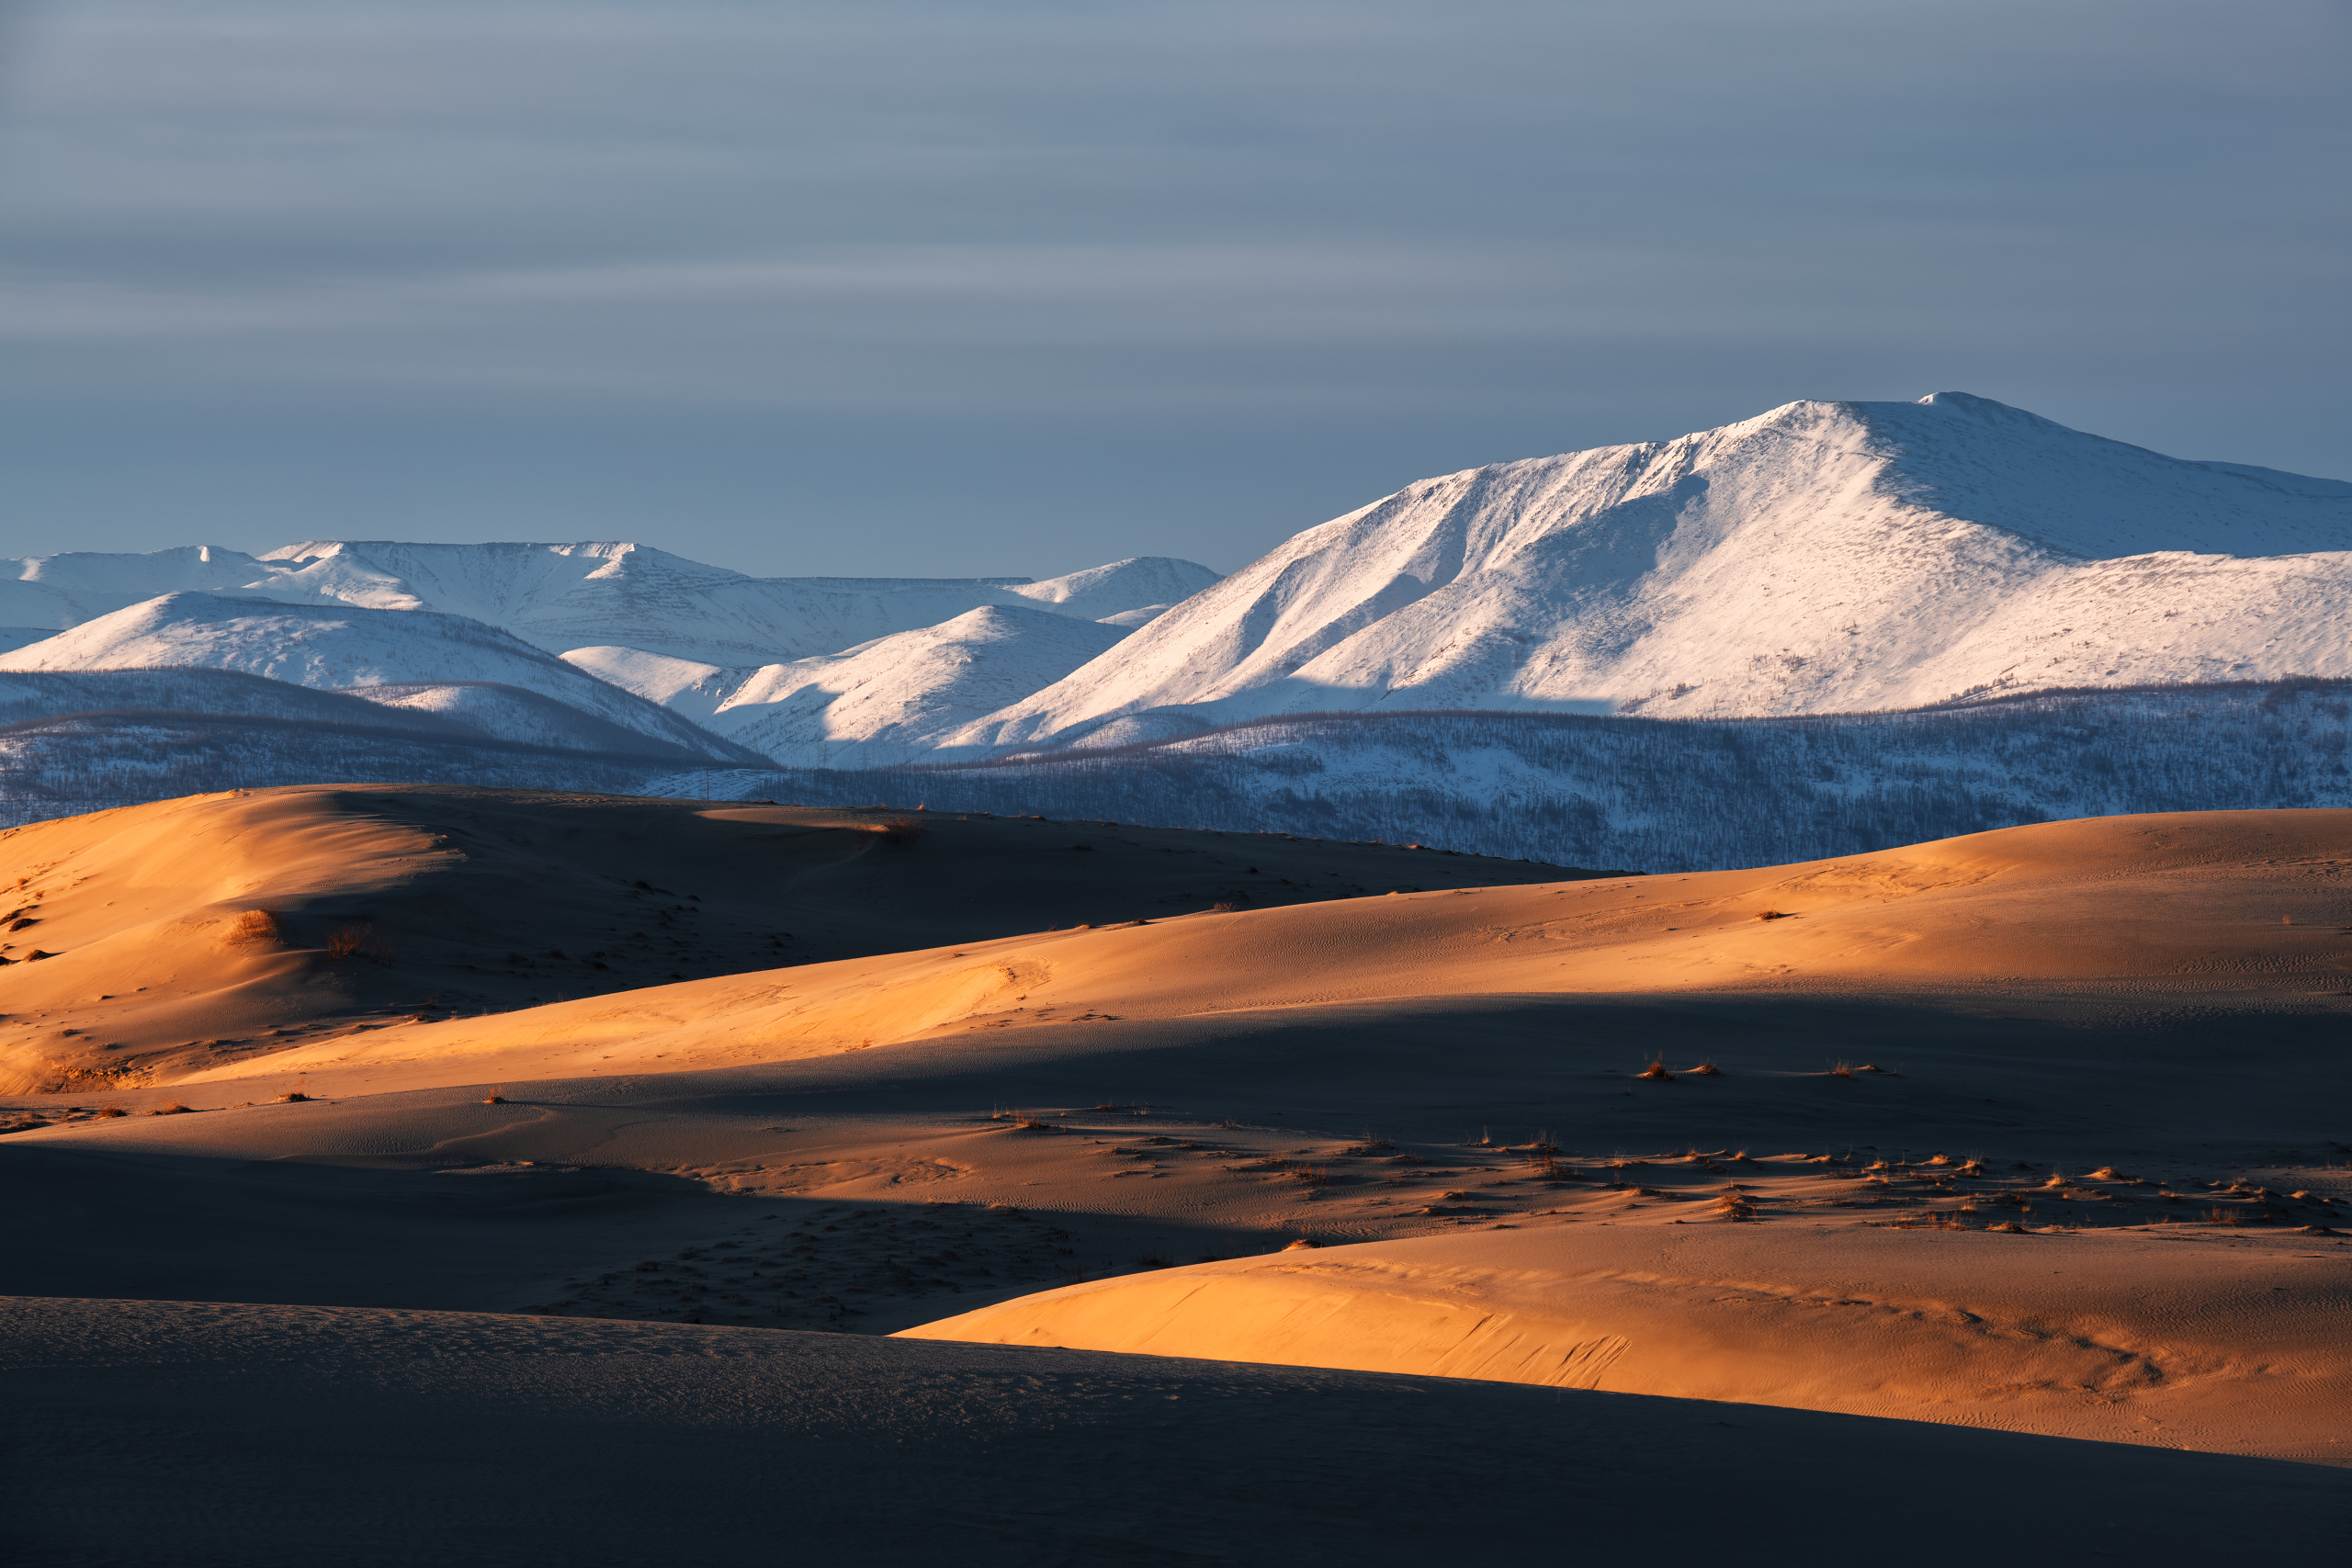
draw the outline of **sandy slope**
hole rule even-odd
[[[917,842],[888,843],[878,830],[894,814],[441,787],[321,785],[191,797],[0,831],[0,1093],[65,1084],[101,1089],[239,1065],[306,1037],[413,1018],[503,1011],[556,998],[1077,923],[1136,919],[1227,901],[1268,906],[1386,886],[1409,863],[1410,886],[1558,876],[1558,869],[1374,847],[986,818],[932,821]],[[340,959],[326,951],[334,932],[365,925],[364,951]],[[240,936],[238,920],[255,909],[277,916],[273,935]]]
[[[2143,1230],[2049,1235],[1700,1224],[1681,1228],[1497,1230],[1207,1264],[1054,1290],[906,1331],[909,1336],[1452,1376],[1802,1407],[2352,1465],[2352,1258],[2299,1239],[2259,1243]]]
[[[977,942],[777,973],[733,976],[478,1020],[406,1026],[285,1055],[280,1067],[336,1068],[356,1088],[419,1087],[455,1072],[482,1078],[718,1066],[834,1053],[984,1028],[1019,1034],[1083,1016],[1145,1021],[1432,998],[1766,988],[1810,994],[2087,987],[2131,992],[2249,989],[2318,996],[2345,989],[2352,971],[2352,812],[2312,811],[2118,818],[2008,829],[1852,859],[1746,871],[1434,892]]]
[[[1567,1531],[1584,1556],[1703,1556],[1773,1564],[1878,1551],[1901,1538],[1905,1562],[2228,1560],[2257,1519],[2262,1561],[2287,1568],[2333,1562],[2348,1487],[2336,1471],[1796,1412],[1333,1371],[640,1324],[582,1324],[468,1314],[59,1300],[0,1303],[13,1540],[41,1561],[145,1560],[199,1564],[628,1563],[697,1559],[887,1564],[1307,1562],[1420,1564],[1462,1551],[1552,1555]],[[1915,1532],[1923,1484],[1965,1498],[1928,1535]]]

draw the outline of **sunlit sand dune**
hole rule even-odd
[[[1449,1376],[1840,1411],[2352,1465],[2352,1260],[2290,1240],[2261,1244],[2143,1230],[2075,1235],[1704,1224],[1675,1230],[1574,1227],[1488,1231],[1206,1264],[1067,1287],[905,1331],[905,1336]]]
[[[2119,818],[2007,829],[1868,856],[1758,870],[1408,894],[958,943],[953,947],[695,982],[480,1019],[400,1027],[279,1055],[273,1069],[333,1070],[351,1088],[417,1087],[458,1075],[531,1077],[661,1067],[674,1070],[845,1052],[985,1028],[1012,1041],[1083,1018],[1137,1022],[1483,997],[1738,991],[1817,995],[2098,993],[2276,993],[2316,1000],[2352,982],[2352,811],[2306,811]],[[187,1082],[240,1076],[227,1066],[190,1075]]]

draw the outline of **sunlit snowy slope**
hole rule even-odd
[[[450,615],[295,604],[191,592],[160,595],[0,657],[0,671],[183,670],[239,671],[297,686],[331,690],[436,716],[466,729],[526,744],[616,746],[630,733],[692,756],[753,762],[756,757],[657,705],[594,678],[496,628]],[[538,705],[531,693],[582,716],[591,723],[574,723]],[[210,689],[191,685],[187,711],[199,711]]]
[[[1802,714],[1916,707],[1970,693],[2352,673],[2352,484],[2228,464],[2183,461],[2081,433],[1983,398],[1946,392],[1912,403],[1794,402],[1739,423],[1676,439],[1494,466],[1426,480],[1305,533],[1152,622],[1087,667],[949,739],[951,755],[1081,740],[1124,743],[1264,715],[1320,710],[1503,709],[1633,713],[1654,716]]]
[[[1126,637],[1128,630],[1027,606],[978,608],[933,626],[878,638],[841,653],[746,669],[729,669],[622,648],[582,649],[565,654],[566,660],[783,763],[805,767],[883,765],[914,759],[949,733],[1062,677]]]

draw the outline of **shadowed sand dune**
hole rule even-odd
[[[1896,1550],[1904,1562],[2233,1561],[2251,1545],[2281,1568],[2334,1562],[2352,1478],[2333,1470],[1793,1411],[1342,1371],[643,1324],[592,1324],[470,1314],[51,1299],[0,1304],[0,1377],[9,1391],[11,1540],[40,1562],[142,1561],[200,1564],[616,1563],[700,1560],[880,1564],[1307,1562],[1420,1563],[1458,1553],[1720,1558],[1778,1565]],[[1941,1499],[1933,1529],[1919,1529],[1924,1492]]]

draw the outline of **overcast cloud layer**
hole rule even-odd
[[[301,536],[628,537],[757,572],[1051,573],[1125,554],[1182,554],[1229,570],[1288,534],[1426,473],[1711,426],[1797,397],[1904,398],[1964,389],[2161,450],[2352,477],[2346,363],[2347,7],[2334,4],[1772,4],[987,3],[88,3],[15,12],[0,94],[0,554],[213,542],[252,549]]]

